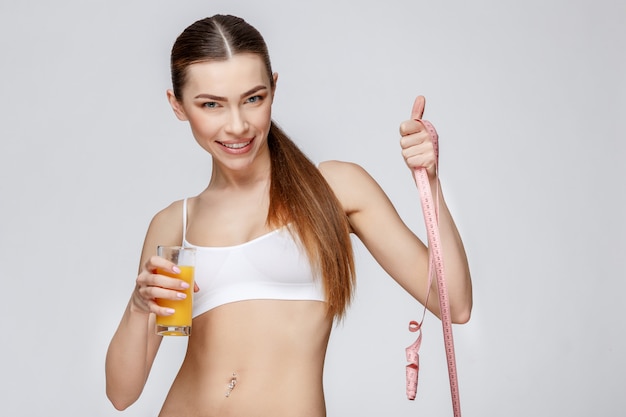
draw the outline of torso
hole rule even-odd
[[[323,387],[323,364],[333,319],[326,315],[326,303],[318,300],[302,300],[249,299],[222,304],[194,317],[184,361],[158,417],[262,416],[283,417],[325,417]],[[266,225],[267,201],[257,199],[256,204],[244,204],[236,199],[205,195],[189,201],[189,227],[186,240],[198,246],[234,246],[261,239],[275,232]],[[233,379],[235,373],[236,384],[227,397],[229,384]]]
[[[318,301],[249,300],[224,305],[209,311],[194,319],[185,359],[163,407],[160,417],[258,416],[287,417],[299,416],[318,417],[325,416],[325,411],[322,380],[324,359],[332,322],[326,316],[326,305]],[[226,396],[234,372],[238,381],[235,388]]]

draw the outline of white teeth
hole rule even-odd
[[[240,149],[246,146],[251,142],[249,140],[248,142],[242,143],[221,143],[226,147],[232,149]]]

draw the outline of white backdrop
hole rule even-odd
[[[465,241],[473,276],[476,302],[470,324],[454,327],[464,416],[623,416],[626,367],[622,300],[625,289],[625,144],[621,123],[626,112],[626,4],[622,0],[578,1],[553,0],[450,2],[416,0],[283,2],[277,1],[81,1],[77,0],[2,2],[0,6],[0,178],[0,257],[4,315],[0,362],[2,416],[156,416],[183,355],[185,339],[165,340],[141,400],[120,414],[105,399],[103,366],[106,350],[133,287],[142,240],[152,215],[172,201],[201,192],[208,180],[210,160],[193,140],[186,125],[175,120],[164,96],[169,84],[169,50],[176,36],[191,22],[217,12],[242,15],[265,35],[279,79],[274,117],[314,160],[341,159],[360,163],[382,184],[408,224],[424,237],[417,191],[399,154],[397,124],[408,117],[416,94],[427,96],[426,117],[436,125],[441,137],[441,174],[445,193]],[[451,415],[440,323],[427,315],[418,400],[409,402],[404,393],[404,348],[414,340],[406,325],[422,311],[357,244],[359,280],[357,296],[346,321],[334,331],[328,353],[325,380],[329,416],[416,416]]]

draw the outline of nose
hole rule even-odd
[[[234,108],[230,113],[230,118],[226,126],[226,130],[227,132],[237,136],[241,135],[247,131],[250,126],[246,120],[245,113],[238,108]]]

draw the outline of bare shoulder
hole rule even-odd
[[[355,163],[335,160],[323,161],[318,165],[319,170],[329,184],[344,184],[348,182],[368,180],[371,178],[364,168]]]
[[[142,255],[142,262],[145,261],[146,257],[156,253],[156,247],[160,245],[181,245],[183,234],[183,201],[181,200],[172,203],[168,206],[161,210],[152,218],[145,238]]]
[[[376,196],[382,197],[384,194],[378,184],[365,169],[356,163],[333,160],[323,162],[318,165],[320,172],[326,180],[341,203],[348,214],[361,209],[368,199],[376,198]]]
[[[151,227],[156,226],[154,227],[169,229],[176,226],[182,227],[183,213],[183,200],[179,200],[172,203],[168,206],[156,213],[151,222]]]

